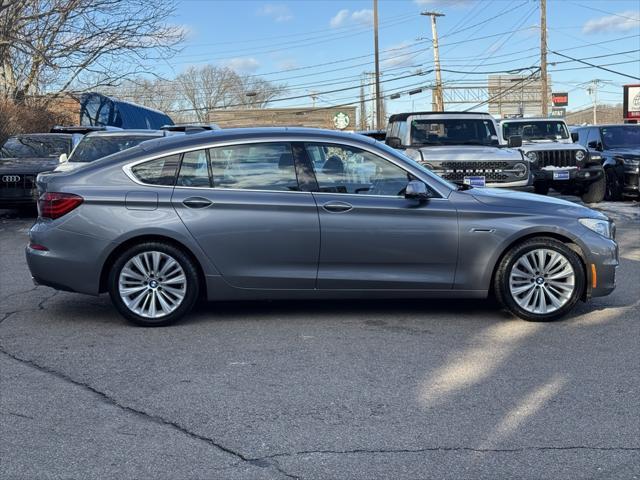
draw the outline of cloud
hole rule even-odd
[[[394,45],[385,50],[385,54],[388,58],[383,61],[382,64],[383,68],[396,67],[409,66],[413,64],[413,60],[417,53],[411,53],[411,42],[406,41],[399,44]]]
[[[356,22],[367,25],[373,25],[373,10],[369,9],[363,9],[358,11],[354,11],[351,16],[351,19]]]
[[[277,22],[284,22],[292,20],[294,17],[288,6],[281,4],[266,4],[260,8],[257,12],[258,15],[271,17]]]
[[[351,12],[347,9],[342,9],[333,17],[331,19],[329,23],[331,28],[336,28],[351,23],[357,23],[365,25],[373,25],[373,10],[369,9],[362,9],[357,11]]]
[[[251,57],[237,57],[239,58],[234,58],[224,63],[226,66],[238,72],[245,73],[251,73],[256,71],[260,67],[260,63],[255,59]]]
[[[583,33],[601,33],[627,31],[640,27],[640,12],[631,10],[612,15],[606,16],[596,19],[588,20],[584,25],[582,29]]]
[[[347,9],[341,9],[335,16],[331,18],[330,23],[331,28],[336,28],[341,26],[348,20],[349,16],[349,10]]]
[[[278,60],[276,64],[278,68],[284,70],[288,70],[296,68],[300,65],[298,63],[295,59],[291,58],[285,58],[285,59]]]

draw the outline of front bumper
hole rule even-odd
[[[37,188],[6,187],[4,188],[0,188],[0,207],[20,206],[25,205],[35,205],[37,202]]]
[[[603,167],[599,166],[593,166],[578,168],[573,167],[549,169],[532,169],[531,173],[533,182],[558,183],[556,184],[569,183],[591,183],[601,179],[604,174]],[[558,172],[566,172],[565,177],[562,179],[554,178],[554,171],[557,177]]]
[[[586,298],[610,295],[616,287],[616,275],[619,264],[619,251],[617,241],[603,237],[593,232],[587,232],[582,238],[590,249],[585,254],[585,262],[587,282]]]
[[[635,197],[640,195],[640,187],[639,183],[640,173],[640,165],[625,164],[623,176],[624,176],[623,187],[623,194],[627,196],[633,196]]]

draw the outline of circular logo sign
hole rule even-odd
[[[346,113],[342,112],[338,112],[338,113],[334,115],[333,120],[334,125],[336,129],[342,130],[348,127],[350,123],[350,119],[348,115]]]

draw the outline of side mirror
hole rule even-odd
[[[571,134],[571,138],[574,143],[577,143],[579,140],[579,133],[577,132],[572,132]]]
[[[62,153],[59,157],[59,162],[62,163],[66,163],[68,161],[68,157],[66,153]]]
[[[410,180],[405,189],[405,198],[410,199],[421,201],[426,201],[429,197],[429,193],[426,185],[422,181],[416,180]]]
[[[389,147],[397,149],[401,148],[402,145],[401,140],[399,137],[386,137],[385,142]]]
[[[592,141],[588,143],[588,148],[600,151],[602,150],[602,146],[600,142],[596,141]]]
[[[513,148],[518,148],[522,146],[522,136],[518,135],[513,135],[508,138],[508,147]]]

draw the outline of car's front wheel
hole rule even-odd
[[[494,290],[498,299],[502,305],[519,317],[531,321],[551,321],[563,316],[573,308],[583,292],[585,284],[585,276],[581,261],[577,253],[560,241],[549,238],[541,237],[528,240],[512,248],[502,259],[495,276]]]
[[[115,306],[123,316],[134,323],[144,326],[163,326],[173,323],[189,312],[197,300],[199,289],[199,281],[197,271],[193,262],[183,251],[168,243],[154,242],[146,242],[134,246],[123,252],[115,261],[109,275],[108,286],[110,296]]]

